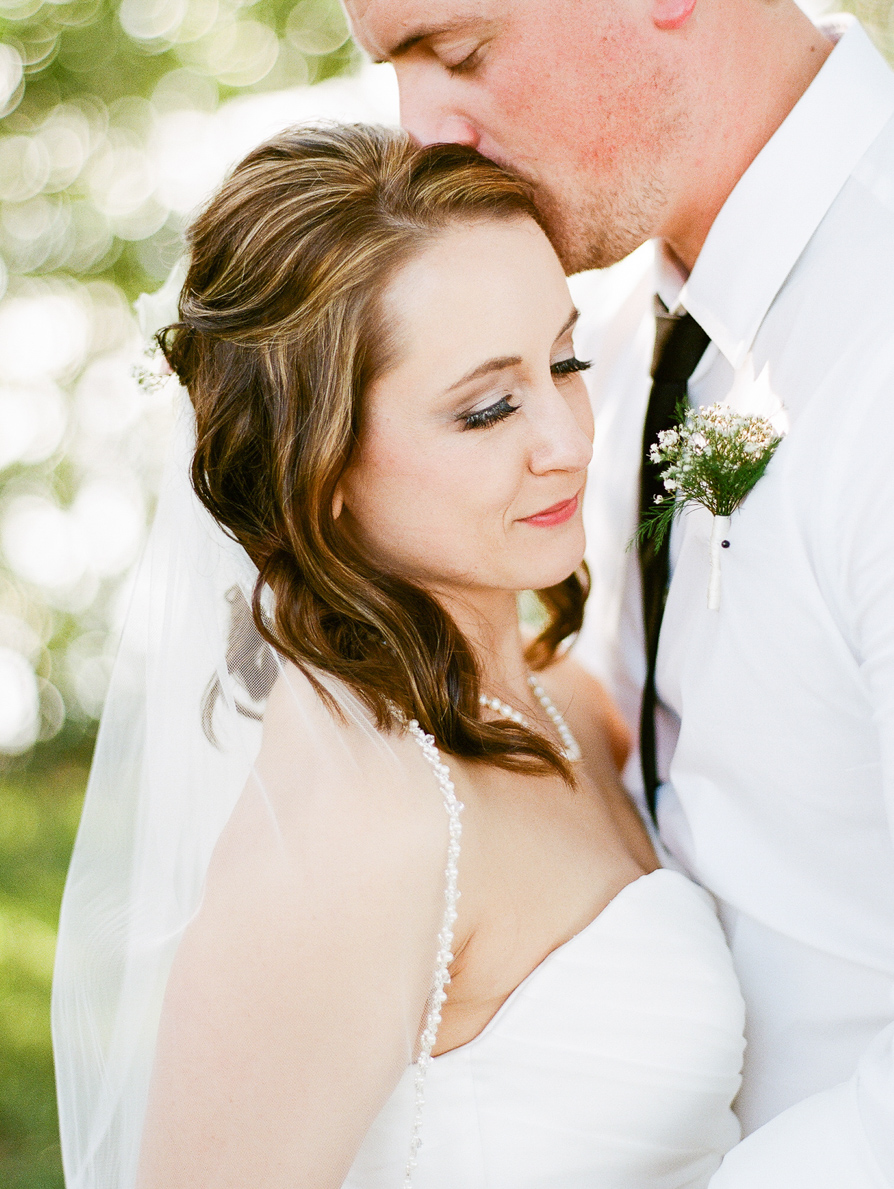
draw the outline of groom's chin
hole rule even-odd
[[[631,196],[618,194],[588,195],[589,201],[576,202],[569,196],[560,195],[529,181],[546,232],[567,276],[616,264],[657,234],[656,227],[660,221],[659,214],[665,205],[663,196],[655,186],[644,194]]]
[[[535,198],[548,236],[567,276],[594,269],[602,269],[617,263],[641,245],[649,236],[638,231],[632,232],[620,227],[611,228],[606,218],[597,216],[591,221],[569,216],[567,211],[559,208],[558,204],[548,200],[541,202],[539,193]]]

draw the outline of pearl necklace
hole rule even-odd
[[[562,752],[563,757],[570,763],[579,762],[582,756],[581,749],[565,720],[548,695],[533,675],[529,674],[527,679],[528,683],[556,730],[564,746]],[[498,713],[503,717],[531,730],[530,725],[521,713],[510,705],[497,698],[481,694],[479,698],[480,704]]]

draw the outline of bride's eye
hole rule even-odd
[[[587,370],[591,367],[590,361],[582,361],[573,356],[570,358],[558,361],[551,365],[550,371],[553,376],[563,376]]]
[[[475,429],[488,427],[512,415],[519,406],[511,405],[509,397],[505,396],[492,405],[484,409],[461,415],[460,419],[463,423],[463,429]]]

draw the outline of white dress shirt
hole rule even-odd
[[[748,1137],[732,1151],[711,1183],[712,1189],[886,1189],[894,1187],[894,445],[894,76],[858,24],[845,20],[839,42],[804,96],[747,171],[722,209],[688,280],[659,251],[657,285],[668,306],[688,309],[713,339],[689,386],[695,405],[722,401],[769,416],[788,431],[767,472],[732,518],[722,559],[721,608],[707,608],[711,515],[699,507],[681,516],[672,538],[672,578],[657,659],[659,768],[668,781],[658,793],[661,839],[678,862],[717,896],[748,1006],[746,1070],[738,1107]],[[637,562],[625,548],[636,521],[637,479],[653,332],[649,302],[657,279],[648,248],[601,277],[584,277],[576,284],[588,317],[578,348],[593,347],[598,436],[585,505],[594,593],[577,653],[614,688],[631,724],[637,722],[644,667]],[[641,784],[634,755],[630,784]]]

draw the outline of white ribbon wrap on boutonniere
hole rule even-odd
[[[766,417],[739,413],[725,403],[682,410],[679,427],[661,432],[649,452],[653,464],[665,464],[661,475],[666,494],[656,497],[655,505],[645,514],[634,538],[634,543],[652,535],[659,545],[671,527],[673,520],[687,505],[698,504],[708,509],[713,516],[710,544],[710,571],[707,597],[708,609],[719,610],[721,559],[732,514],[763,475],[783,436]]]

